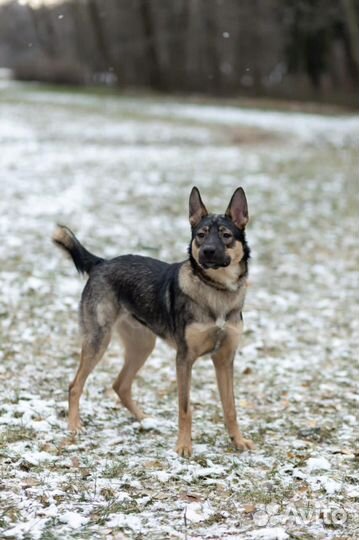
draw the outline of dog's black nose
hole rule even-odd
[[[215,247],[209,246],[207,246],[203,248],[203,254],[207,257],[212,257],[214,255],[216,250]]]

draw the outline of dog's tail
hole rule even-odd
[[[52,237],[53,242],[67,254],[71,257],[78,272],[82,274],[86,273],[89,274],[94,266],[104,262],[104,259],[96,256],[88,251],[79,241],[71,230],[67,227],[62,225],[58,225]]]

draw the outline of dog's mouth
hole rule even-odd
[[[230,257],[227,257],[227,258],[221,261],[210,260],[206,260],[200,261],[200,263],[203,269],[207,270],[208,269],[216,269],[223,268],[229,266],[229,265],[231,261]]]

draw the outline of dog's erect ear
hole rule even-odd
[[[243,188],[240,187],[235,190],[228,207],[225,213],[226,217],[228,217],[232,220],[236,227],[240,229],[244,229],[248,222],[248,209],[246,197]]]
[[[208,212],[202,201],[199,191],[197,187],[193,187],[190,195],[189,202],[189,220],[192,228],[196,227],[202,219],[208,215]]]

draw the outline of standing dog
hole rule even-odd
[[[209,214],[202,200],[198,189],[193,187],[189,201],[189,217],[192,233],[188,259],[183,262],[170,264],[148,257],[133,255],[123,255],[110,260],[105,260],[87,251],[67,227],[59,226],[54,233],[53,242],[70,255],[78,271],[89,276],[82,295],[80,306],[80,324],[82,332],[81,364],[69,389],[69,429],[76,432],[80,427],[79,403],[86,379],[105,353],[114,330],[118,332],[125,349],[124,365],[113,386],[124,406],[140,421],[145,415],[132,398],[131,390],[133,379],[154,348],[157,335],[176,349],[176,363],[179,410],[179,427],[177,450],[179,455],[187,457],[192,453],[190,395],[191,373],[194,360],[206,354],[211,354],[214,365],[227,428],[235,447],[240,450],[252,449],[253,443],[242,436],[236,417],[233,383],[233,362],[242,331],[242,310],[245,296],[249,250],[245,237],[245,227],[248,221],[247,201],[242,187],[235,191],[224,215]]]

